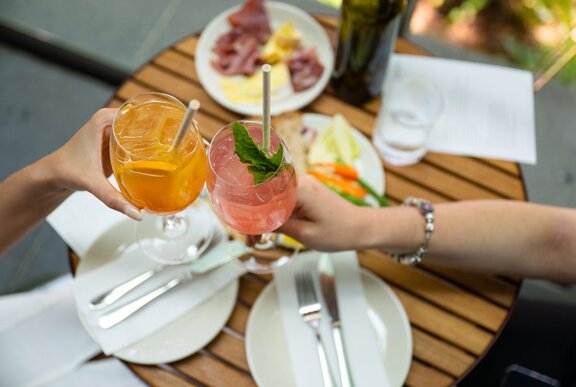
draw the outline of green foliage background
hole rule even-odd
[[[491,9],[504,9],[515,22],[514,28],[502,30],[501,40],[503,52],[492,54],[500,54],[513,63],[530,70],[536,69],[543,58],[554,50],[558,50],[565,42],[572,47],[576,44],[570,37],[571,30],[576,27],[576,0],[431,0],[431,2],[442,14],[446,15],[446,20],[449,24],[473,22],[478,16],[490,17],[489,13]],[[537,29],[544,26],[551,27],[560,32],[561,39],[552,45],[539,41],[537,35],[532,33]],[[555,77],[565,83],[576,85],[576,58],[572,58]]]

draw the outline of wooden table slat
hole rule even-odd
[[[472,272],[439,265],[425,263],[423,266],[432,271],[450,279],[464,288],[469,289],[478,294],[504,307],[510,307],[514,304],[516,296],[517,285],[505,280],[500,277],[493,275]]]
[[[175,50],[167,50],[155,57],[153,63],[163,67],[183,77],[196,82],[199,82],[199,80],[194,61],[193,59]]]
[[[161,387],[189,387],[191,383],[174,373],[167,371],[155,366],[147,366],[134,364],[130,364],[131,370],[139,377],[150,386]]]
[[[447,170],[456,175],[464,178],[470,181],[475,181],[476,183],[496,192],[508,199],[521,200],[526,200],[523,185],[516,177],[502,171],[501,169],[492,167],[475,159],[431,152],[424,157],[424,161]]]
[[[475,357],[439,339],[434,337],[423,331],[416,328],[412,328],[413,346],[413,353],[415,358],[433,366],[455,377],[462,375],[475,361]]]
[[[248,375],[233,368],[213,357],[208,355],[202,351],[193,355],[188,358],[172,364],[179,371],[204,384],[212,386],[232,386],[243,387],[256,386],[254,380]]]
[[[433,203],[441,203],[451,201],[447,197],[430,190],[420,185],[416,184],[412,180],[407,180],[391,171],[385,171],[385,195],[395,199],[398,202],[402,202],[402,200],[408,196],[412,196],[425,198]]]
[[[247,322],[250,310],[244,305],[237,303],[234,308],[230,318],[227,323],[227,327],[228,327],[241,334],[245,335],[246,332]]]
[[[506,171],[518,177],[520,177],[520,169],[518,164],[503,160],[489,159],[485,158],[481,158],[484,162],[488,163],[496,167]]]
[[[183,40],[174,46],[174,48],[192,57],[195,57],[197,44],[198,42],[198,36],[194,35],[192,36]]]
[[[445,387],[452,386],[456,379],[419,361],[413,361],[406,381],[405,385],[409,387]]]
[[[219,334],[206,346],[206,349],[215,355],[248,372],[249,370],[248,364],[244,347],[244,341],[238,338],[228,334],[223,331]]]
[[[475,355],[480,355],[493,338],[491,333],[475,324],[460,317],[438,308],[431,304],[395,286],[391,286],[400,300],[409,317],[411,324],[442,339],[456,347]]]
[[[253,280],[248,277],[244,276],[240,278],[240,283],[238,299],[251,307],[255,301],[260,293],[264,289],[264,285]]]
[[[395,173],[429,188],[454,200],[496,199],[502,199],[502,195],[496,193],[486,189],[479,185],[462,179],[457,176],[426,163],[420,163],[407,167],[398,167],[385,163],[385,170],[393,171]]]
[[[489,302],[454,285],[436,278],[425,272],[416,268],[399,265],[383,254],[372,251],[360,252],[360,258],[362,265],[371,269],[388,282],[400,287],[459,316],[463,317],[481,326],[494,332],[498,331],[506,316],[506,309]]]

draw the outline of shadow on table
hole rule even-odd
[[[576,305],[571,305],[533,300],[519,299],[515,310],[508,324],[494,346],[478,365],[458,386],[463,387],[474,387],[499,386],[506,387],[553,386],[572,387],[576,386],[576,320]]]

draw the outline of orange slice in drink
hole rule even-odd
[[[131,163],[127,165],[127,169],[136,172],[143,174],[150,175],[167,175],[174,172],[178,167],[177,165],[163,161],[149,160],[142,160]]]

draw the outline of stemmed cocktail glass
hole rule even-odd
[[[266,237],[286,221],[295,207],[297,192],[297,176],[288,149],[282,140],[274,131],[270,130],[269,146],[268,151],[270,155],[275,155],[282,146],[282,158],[277,169],[270,172],[268,178],[257,182],[254,174],[249,171],[250,165],[242,162],[235,152],[235,141],[233,133],[233,125],[240,125],[244,126],[254,142],[263,149],[263,130],[261,122],[249,121],[240,121],[224,126],[213,138],[208,149],[208,160],[209,166],[206,186],[209,194],[213,209],[226,224],[243,234],[264,237],[256,247],[270,244]],[[258,272],[269,272],[271,268],[253,259],[244,263],[249,271]]]
[[[161,93],[144,93],[131,98],[122,105],[115,117],[110,138],[110,154],[114,175],[121,191],[128,201],[140,209],[153,215],[146,215],[138,227],[138,240],[141,247],[150,257],[164,264],[179,264],[196,259],[208,245],[212,236],[212,227],[210,210],[207,206],[193,204],[202,191],[207,176],[207,159],[202,137],[194,120],[184,132],[180,142],[175,141],[187,109],[177,98]]]

